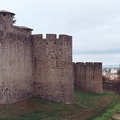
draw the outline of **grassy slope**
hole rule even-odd
[[[76,90],[75,93],[75,100],[76,102],[74,104],[68,105],[47,100],[38,98],[30,98],[30,99],[19,102],[13,104],[5,105],[0,106],[0,120],[64,120],[62,119],[67,120],[94,120],[94,117],[91,116],[98,116],[105,112],[108,109],[112,107],[117,103],[119,103],[120,97],[117,95],[111,92],[104,92],[104,94],[99,94],[84,92],[82,92],[78,90]]]

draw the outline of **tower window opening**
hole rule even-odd
[[[3,12],[3,16],[6,16],[5,12],[4,14]]]

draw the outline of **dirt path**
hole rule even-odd
[[[114,118],[118,120],[120,120],[120,114],[114,114],[113,117]]]

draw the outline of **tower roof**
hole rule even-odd
[[[14,15],[16,14],[5,10],[0,10],[0,13],[8,13]]]
[[[22,29],[30,30],[34,30],[33,29],[23,26],[14,26]]]

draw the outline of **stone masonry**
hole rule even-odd
[[[0,31],[0,104],[3,104],[15,102],[32,96],[33,87],[32,76],[32,64],[31,43],[29,37],[14,35],[16,34],[11,34],[4,32]]]
[[[34,95],[41,96],[39,97],[45,98],[56,101],[66,103],[72,102],[74,98],[74,88],[72,68],[72,37],[67,35],[59,35],[59,38],[56,38],[56,34],[47,34],[45,39],[44,40],[41,34],[39,35],[32,35],[33,48],[34,52],[34,69],[35,67],[34,74]]]
[[[74,102],[74,77],[76,86],[86,90],[95,92],[102,93],[101,70],[101,63],[87,63],[86,64],[82,63],[76,63],[73,68],[72,57],[72,37],[67,35],[59,35],[59,37],[55,34],[47,34],[45,39],[42,34],[32,34],[33,29],[23,26],[14,26],[14,13],[2,10],[0,12],[0,104],[6,104],[15,102],[34,96],[40,96],[41,98],[45,98],[51,100],[64,103],[70,103]],[[99,83],[99,87],[97,87],[98,85]]]
[[[14,26],[13,23],[13,19],[15,14],[7,11],[0,11],[0,66],[0,104],[5,104],[15,102],[33,96],[39,96],[43,98],[49,99],[54,101],[66,103],[70,103],[74,101],[74,85],[72,69],[73,69],[72,62],[72,37],[67,35],[59,35],[59,38],[56,37],[56,34],[47,34],[45,40],[42,36],[42,34],[37,35],[33,35],[31,34],[32,30],[33,29],[22,26]]]
[[[100,63],[94,62],[96,63],[89,62],[83,63],[85,62],[76,62],[78,63],[73,63],[74,71],[75,69],[74,76],[74,80],[75,86],[76,88],[84,90],[93,92],[98,93],[103,93],[102,77],[102,63]]]

